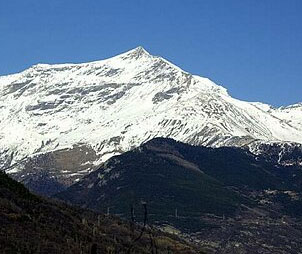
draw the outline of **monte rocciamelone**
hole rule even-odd
[[[222,86],[217,85],[209,79],[190,74],[164,59],[150,54],[141,46],[120,55],[104,60],[79,64],[38,64],[19,73],[0,77],[0,167],[17,180],[22,182],[35,192],[50,195],[54,194],[67,188],[98,168],[100,164],[113,156],[130,150],[156,137],[167,137],[189,144],[213,147],[232,146],[245,148],[256,155],[265,155],[267,159],[283,165],[302,165],[302,103],[285,107],[275,108],[269,105],[257,102],[247,102],[232,98]]]

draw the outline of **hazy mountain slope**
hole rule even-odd
[[[215,146],[235,146],[252,145],[255,140],[263,142],[281,142],[285,141],[302,143],[301,111],[299,105],[285,108],[275,109],[266,104],[245,102],[230,97],[224,88],[207,79],[186,72],[162,58],[150,55],[143,48],[139,47],[128,52],[106,60],[80,64],[63,64],[55,65],[39,64],[17,74],[0,77],[0,158],[1,166],[18,179],[27,182],[32,182],[32,178],[54,179],[65,187],[95,169],[96,165],[114,155],[130,149],[154,137],[169,137],[192,144]],[[45,168],[45,160],[52,158],[51,167]],[[82,158],[71,163],[70,158]],[[253,146],[256,151],[258,146]]]
[[[32,194],[21,184],[16,182],[0,172],[0,253],[7,253],[84,253],[150,253],[152,247],[150,238],[152,239],[154,251],[156,245],[158,253],[188,253],[202,253],[196,251],[193,247],[173,236],[173,237],[154,230],[147,229],[140,240],[134,242],[134,240],[140,233],[142,229],[140,226],[134,225],[116,218],[103,215],[99,215],[90,211],[71,207],[60,203],[38,197]],[[96,244],[95,252],[91,252],[93,244]],[[131,252],[127,252],[132,244]]]

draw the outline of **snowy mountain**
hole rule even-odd
[[[96,168],[99,164],[112,156],[129,150],[154,137],[168,137],[191,144],[217,147],[222,146],[249,146],[256,154],[260,144],[273,144],[296,143],[300,148],[302,143],[302,104],[278,108],[262,103],[251,103],[232,98],[223,87],[217,85],[209,79],[190,74],[164,59],[160,57],[151,55],[140,46],[120,55],[104,60],[80,64],[60,64],[56,65],[38,64],[20,73],[0,77],[0,161],[3,169],[29,185],[35,181],[35,177],[50,179],[63,185],[69,185]]]

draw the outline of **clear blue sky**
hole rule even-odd
[[[110,0],[104,1],[98,0],[0,0],[0,75],[18,72],[36,63],[49,63],[82,62],[107,58],[140,45],[153,54],[162,56],[189,72],[208,77],[227,88],[232,96],[249,101],[261,101],[277,106],[291,104],[302,101],[302,0]]]

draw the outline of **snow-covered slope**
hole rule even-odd
[[[83,174],[94,168],[92,167],[116,154],[126,151],[156,136],[169,137],[193,144],[200,144],[214,146],[232,145],[239,146],[247,145],[255,140],[260,140],[264,142],[279,141],[302,143],[302,104],[276,109],[266,104],[245,102],[230,97],[225,89],[208,79],[193,75],[184,71],[161,57],[152,56],[140,46],[125,53],[106,60],[80,64],[61,64],[55,65],[39,64],[17,74],[0,77],[0,161],[10,173],[22,170],[22,163],[43,154],[56,151],[70,151],[76,149],[81,160],[73,162],[70,168],[78,167]],[[71,175],[64,165],[70,162],[71,155],[55,158],[61,171]],[[83,159],[86,154],[90,154],[89,159]],[[76,170],[71,173],[76,175],[80,172]]]

